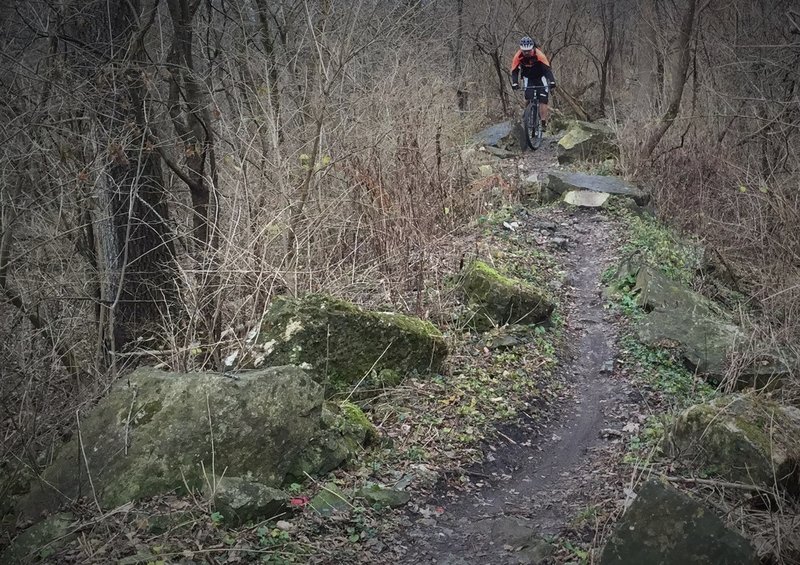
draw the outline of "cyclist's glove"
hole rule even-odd
[[[517,83],[512,83],[512,90],[518,90],[519,88],[519,84]]]

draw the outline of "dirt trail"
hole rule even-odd
[[[567,322],[567,351],[561,357],[558,377],[569,389],[568,399],[556,409],[556,414],[550,422],[534,422],[528,432],[517,428],[507,444],[497,446],[486,473],[476,472],[472,479],[484,485],[479,491],[456,498],[445,492],[438,502],[446,511],[437,519],[420,519],[407,537],[408,553],[401,563],[411,564],[434,563],[443,565],[537,563],[546,556],[549,546],[541,538],[555,535],[562,529],[572,513],[580,508],[591,487],[586,475],[591,472],[593,453],[605,441],[599,436],[618,401],[624,397],[624,385],[612,380],[616,331],[600,297],[600,280],[603,270],[614,260],[615,242],[612,223],[600,212],[578,209],[573,211],[548,211],[548,216],[526,220],[529,230],[548,223],[552,239],[569,240],[561,254],[567,271],[567,298],[562,310]],[[554,165],[552,146],[526,159],[525,166],[532,171],[541,171]]]

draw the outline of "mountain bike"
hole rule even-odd
[[[548,86],[540,86],[526,86],[526,93],[528,89],[535,91],[529,101],[523,114],[522,125],[525,135],[527,144],[532,150],[536,150],[541,146],[543,134],[539,110],[539,97],[535,90],[546,90]]]

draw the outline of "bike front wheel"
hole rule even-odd
[[[523,123],[527,144],[532,150],[536,150],[541,146],[542,140],[542,134],[541,123],[537,104],[527,104],[523,117]]]

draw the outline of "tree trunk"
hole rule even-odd
[[[463,22],[464,0],[456,0],[457,10],[457,27],[455,43],[453,51],[453,68],[455,80],[457,81],[456,94],[457,106],[460,111],[466,111],[468,107],[468,97],[463,80],[463,59],[462,55],[463,47]]]
[[[174,274],[175,262],[171,232],[168,226],[169,215],[160,161],[148,142],[147,108],[143,80],[146,61],[142,46],[143,31],[136,22],[149,20],[142,17],[140,0],[121,3],[110,13],[106,1],[97,1],[80,8],[82,16],[92,21],[74,31],[75,36],[83,38],[85,47],[69,54],[96,81],[102,97],[95,102],[96,115],[106,137],[99,145],[106,151],[104,168],[97,183],[100,220],[95,230],[104,278],[102,286],[104,333],[101,337],[109,351],[114,352],[140,336],[158,333],[162,314],[173,306],[175,293]]]
[[[605,108],[609,78],[610,66],[614,53],[615,45],[615,25],[616,21],[615,4],[615,0],[601,5],[601,17],[603,25],[605,50],[603,59],[601,63],[600,82],[600,96],[599,101],[600,111],[605,115]]]
[[[667,110],[656,127],[649,135],[642,149],[640,158],[649,158],[664,135],[674,122],[678,114],[687,78],[688,70],[691,59],[691,41],[693,34],[695,14],[698,0],[688,0],[688,5],[681,26],[678,38],[676,56],[670,82],[670,89],[669,104]]]

